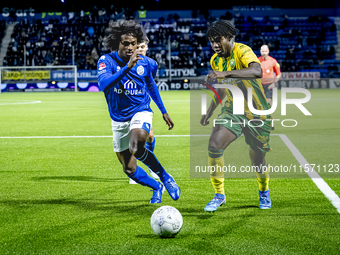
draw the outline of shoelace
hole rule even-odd
[[[169,188],[174,189],[176,187],[176,184],[172,180],[169,180],[166,183],[170,185],[168,186]],[[170,186],[170,187],[169,186]]]
[[[217,202],[221,203],[223,200],[224,199],[216,198],[214,197],[212,201],[209,202],[209,204],[212,204]]]
[[[260,196],[261,201],[262,200],[268,201],[267,200],[267,196],[263,194]]]

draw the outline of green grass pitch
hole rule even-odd
[[[339,254],[340,234],[340,214],[332,204],[304,172],[299,178],[270,178],[270,188],[273,207],[269,210],[258,210],[258,187],[255,178],[230,178],[225,181],[227,203],[214,214],[205,213],[203,209],[213,196],[213,189],[208,178],[190,178],[190,137],[184,135],[190,135],[190,93],[186,91],[168,91],[161,94],[166,107],[175,124],[173,131],[168,131],[158,109],[152,104],[155,113],[153,126],[157,139],[155,153],[168,172],[172,174],[182,190],[181,199],[173,202],[166,192],[162,198],[162,204],[154,205],[148,204],[152,193],[148,188],[138,185],[130,185],[113,151],[110,120],[103,94],[83,92],[41,93],[2,93],[0,97],[0,254]],[[310,164],[339,164],[340,126],[339,110],[340,100],[340,90],[310,90],[313,98],[305,105],[313,116],[305,116],[294,106],[287,106],[287,116],[280,116],[280,103],[274,118],[299,120],[296,128],[285,128],[277,124],[272,134],[286,134]],[[154,235],[150,225],[150,218],[154,210],[162,205],[172,205],[181,212],[184,221],[183,228],[176,238],[162,239]],[[267,162],[274,164],[299,164],[279,136],[272,136],[270,141],[273,151],[267,154]],[[227,149],[225,157],[237,166],[250,163],[244,138],[240,137]],[[340,197],[340,178],[321,171],[320,175]],[[211,129],[211,125],[205,129],[208,135]]]

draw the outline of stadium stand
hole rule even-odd
[[[207,15],[190,18],[182,18],[175,13],[157,19],[143,20],[142,24],[150,39],[148,55],[158,62],[160,69],[169,67],[168,46],[168,40],[170,40],[171,54],[171,68],[192,68],[197,69],[209,67],[209,62],[212,52],[210,46],[205,37],[207,26],[211,21],[220,18],[231,19],[239,30],[236,41],[244,43],[252,47],[257,55],[260,55],[259,50],[262,44],[268,44],[272,56],[277,59],[281,66],[281,71],[320,71],[324,78],[334,73],[335,77],[339,71],[340,59],[336,59],[336,49],[338,45],[338,34],[337,27],[333,19],[321,16],[297,17],[293,18],[285,17],[245,17],[241,15],[233,15],[228,12],[223,16],[214,18]],[[70,18],[64,15],[59,19],[51,19],[47,21],[37,20],[30,22],[24,19],[19,21],[15,24],[8,48],[2,63],[3,66],[24,66],[24,52],[26,52],[26,66],[53,65],[65,65],[76,64],[79,70],[94,70],[99,56],[107,52],[103,45],[103,40],[107,23],[111,19],[123,18],[132,16],[131,10],[120,9],[99,16],[93,11],[89,15],[79,12]],[[5,27],[4,21],[1,21],[0,26]],[[4,36],[4,32],[0,32],[0,39]],[[74,58],[71,56],[74,49]]]
[[[5,34],[4,33],[5,29],[6,31],[6,22],[3,20],[1,20],[0,23],[0,45],[2,42],[2,40]]]

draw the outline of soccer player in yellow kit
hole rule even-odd
[[[222,101],[227,95],[227,98],[217,119],[229,120],[223,124],[217,124],[213,127],[208,146],[209,155],[208,160],[209,166],[215,166],[215,169],[223,169],[224,163],[224,150],[236,139],[243,133],[245,137],[246,142],[249,146],[249,154],[252,166],[256,166],[257,171],[256,174],[259,187],[259,208],[263,209],[267,209],[271,208],[271,203],[268,184],[269,180],[268,172],[263,170],[263,166],[267,165],[265,158],[266,152],[271,150],[269,143],[271,115],[257,115],[252,113],[248,108],[247,99],[248,88],[252,88],[252,99],[255,109],[260,110],[267,110],[270,108],[261,83],[262,71],[260,62],[257,57],[249,46],[233,41],[238,31],[233,24],[225,20],[220,20],[212,23],[207,30],[207,38],[210,42],[211,46],[215,53],[212,57],[210,62],[213,70],[207,76],[208,84],[217,81],[222,84],[224,79],[234,78],[227,83],[238,87],[244,93],[244,115],[233,115],[233,97],[231,93],[228,89],[222,88],[216,89]],[[204,210],[210,212],[216,211],[218,207],[226,202],[224,187],[224,180],[223,171],[216,172],[210,174],[211,182],[215,191],[215,197],[205,206]],[[213,100],[206,114],[201,117],[200,123],[204,126],[209,124],[208,120],[212,115],[217,106]],[[255,119],[259,121],[253,121],[248,125],[249,120]],[[236,123],[231,125],[232,122]]]

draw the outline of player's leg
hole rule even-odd
[[[220,125],[218,125],[213,128],[209,141],[209,145],[208,149],[209,153],[209,166],[215,166],[215,169],[223,169],[224,163],[224,151],[232,141],[236,140],[236,136],[231,131]],[[223,171],[216,171],[211,174],[211,181],[215,190],[215,193],[224,195],[224,187],[223,183],[224,183]]]
[[[149,136],[146,141],[145,147],[149,150],[153,152],[155,147],[156,140],[153,133],[153,127],[151,126],[150,132]]]
[[[167,173],[153,152],[145,148],[145,143],[149,133],[152,122],[152,113],[148,112],[142,112],[137,114],[132,118],[131,123],[131,132],[129,145],[129,149],[132,155],[133,155],[159,176],[164,185],[172,199],[177,200],[180,196],[180,189],[176,183],[171,175]]]
[[[270,121],[264,121],[262,122],[252,122],[253,127],[247,126],[244,131],[245,139],[246,142],[249,146],[249,155],[251,162],[252,166],[255,167],[257,180],[259,187],[259,208],[264,209],[271,209],[271,202],[269,192],[269,174],[265,158],[266,152],[272,151],[269,145],[270,125]]]
[[[129,184],[139,184],[131,178],[129,178]],[[143,137],[143,139],[144,139],[144,138]],[[130,142],[130,141],[129,140],[129,142]]]
[[[153,132],[153,127],[151,126],[149,137],[147,138],[145,146],[146,148],[147,149],[153,152],[154,152],[155,145],[156,141],[156,137],[155,139]],[[150,172],[150,175],[155,179],[159,179],[159,176],[153,172],[150,168],[148,168]]]
[[[155,147],[155,144],[156,140],[153,133],[153,128],[151,125],[150,133],[147,139],[145,144],[145,148],[153,152]],[[153,172],[149,167],[148,169],[152,178],[157,179],[159,179],[159,176]],[[133,179],[129,178],[129,184],[137,184]]]
[[[238,137],[232,131],[221,125],[216,125],[213,129],[209,141],[209,143],[208,152],[209,150],[208,165],[212,168],[213,166],[215,171],[210,172],[210,176],[211,182],[214,188],[215,192],[214,198],[205,206],[204,210],[208,212],[213,212],[217,210],[220,205],[224,204],[226,200],[225,196],[224,185],[224,177],[223,173],[224,161],[224,150],[229,146],[231,142],[235,140]]]
[[[251,162],[252,166],[255,166],[256,171],[257,181],[259,185],[259,190],[263,192],[263,191],[267,191],[269,188],[269,174],[267,170],[267,164],[265,158],[265,154],[267,153],[260,151],[254,151],[249,145],[249,155]]]
[[[123,167],[123,171],[132,179],[138,183],[145,186],[150,187],[154,191],[150,203],[160,203],[162,194],[164,189],[162,184],[156,181],[147,174],[141,167],[137,166],[136,158],[131,154],[129,150],[130,130],[130,122],[118,122],[112,121],[113,140],[114,150],[119,160]]]
[[[257,180],[259,187],[259,208],[262,209],[270,209],[271,207],[271,201],[269,191],[269,173],[267,168],[267,164],[265,158],[265,153],[260,151],[255,151],[249,147],[249,155],[253,166],[256,166],[256,174]]]
[[[136,159],[130,152],[128,148],[127,150],[120,152],[116,152],[117,157],[121,163],[123,167],[123,171],[132,179],[137,183],[142,185],[145,186],[152,188],[153,192],[153,195],[150,201],[150,203],[161,203],[161,197],[164,191],[164,187],[161,183],[156,181],[147,174],[142,168],[137,165]]]

